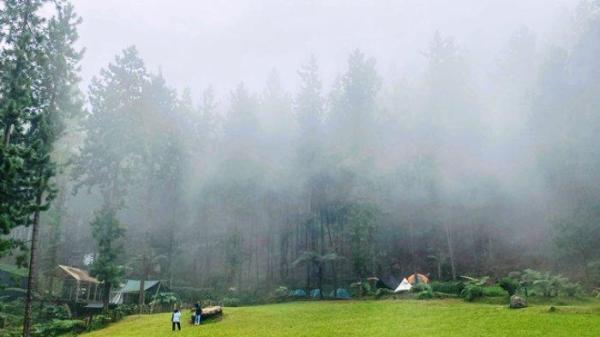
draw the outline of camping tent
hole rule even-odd
[[[407,280],[411,285],[414,285],[417,278],[418,276],[418,283],[423,283],[428,284],[429,282],[429,281],[428,277],[422,274],[418,273],[414,274],[413,274],[408,277]]]
[[[305,291],[301,289],[297,289],[290,291],[289,296],[292,297],[306,297],[307,295]]]
[[[412,286],[405,277],[402,281],[394,291],[394,292],[399,293],[397,292],[409,291],[412,287]]]

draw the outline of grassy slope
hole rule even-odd
[[[394,336],[512,336],[600,336],[600,308],[596,305],[581,307],[560,307],[556,313],[549,313],[546,306],[537,306],[519,310],[510,310],[502,306],[483,304],[470,304],[455,300],[415,301],[400,301],[303,302],[239,308],[226,308],[223,319],[196,327],[184,323],[178,336],[209,336],[214,337],[237,336],[258,336],[262,337],[277,336],[285,337],[318,336],[328,337],[345,336],[375,336],[379,337]],[[86,337],[142,337],[171,336],[169,319],[171,314],[160,314],[148,316],[134,316],[107,328],[84,335]]]

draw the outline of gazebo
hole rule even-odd
[[[90,276],[87,271],[78,268],[62,265],[58,265],[56,277],[62,280],[62,288],[60,296],[61,299],[77,302],[96,302],[101,296],[101,289],[98,289],[100,282],[95,278]]]

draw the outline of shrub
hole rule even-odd
[[[375,296],[376,298],[380,298],[386,296],[394,295],[394,291],[389,289],[384,288],[380,288],[376,290]]]
[[[55,319],[50,322],[43,324],[37,324],[33,326],[32,335],[36,337],[52,337],[61,335],[73,332],[78,333],[85,331],[86,327],[85,322],[80,320],[63,320]]]
[[[417,283],[419,284],[415,284],[411,289],[411,292],[418,293],[425,291],[431,292],[433,291],[430,285],[423,283]]]
[[[566,295],[570,297],[574,297],[580,293],[582,292],[582,290],[581,286],[577,283],[569,282],[567,282],[561,285],[561,291],[565,293]]]
[[[462,297],[467,301],[471,302],[474,300],[483,296],[483,287],[478,285],[471,284],[467,284],[461,293],[461,297]]]
[[[519,283],[514,279],[510,277],[505,277],[500,280],[499,285],[502,289],[507,292],[509,296],[515,295],[517,291],[519,288]]]
[[[238,298],[229,298],[227,297],[222,299],[222,305],[226,307],[238,307],[240,304],[240,299]]]
[[[430,285],[433,291],[441,293],[450,294],[460,295],[460,294],[464,288],[464,283],[459,281],[456,281],[444,282],[435,281],[430,283]]]
[[[497,285],[493,286],[485,287],[482,288],[483,294],[483,296],[488,297],[503,297],[507,295],[507,291],[504,290],[504,289]]]
[[[418,293],[417,295],[417,299],[422,300],[432,299],[434,296],[433,292],[429,289],[430,290],[424,290]]]
[[[97,315],[93,317],[91,324],[91,330],[94,330],[101,329],[107,326],[112,320],[111,316],[105,315]]]

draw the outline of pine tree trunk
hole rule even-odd
[[[320,242],[321,246],[320,253],[321,257],[323,258],[325,254],[325,244],[324,223],[323,217],[321,211],[319,211],[320,231]],[[323,271],[324,264],[323,260],[319,264],[319,270],[318,268],[319,278],[319,285],[320,299],[323,299],[323,286],[322,288],[324,269]]]
[[[36,267],[37,239],[39,231],[40,213],[41,213],[40,209],[42,204],[44,180],[41,176],[42,174],[40,169],[39,177],[40,175],[40,180],[38,188],[38,192],[36,198],[36,209],[34,213],[33,224],[30,248],[30,254],[29,271],[27,281],[27,291],[25,301],[23,328],[23,336],[28,337],[31,335],[32,315],[32,310],[33,292],[35,288],[36,275]]]
[[[104,282],[103,299],[103,310],[106,314],[107,313],[109,309],[110,295],[111,286],[110,282]]]
[[[457,277],[456,272],[455,262],[454,258],[453,247],[451,239],[449,226],[447,222],[447,221],[444,220],[444,227],[448,249],[451,268],[451,271],[453,280],[456,280]]]
[[[145,304],[145,290],[144,292],[145,287],[145,283],[146,275],[144,275],[140,281],[140,287],[139,292],[140,290],[139,297],[139,314],[143,314],[145,312],[143,311]]]

